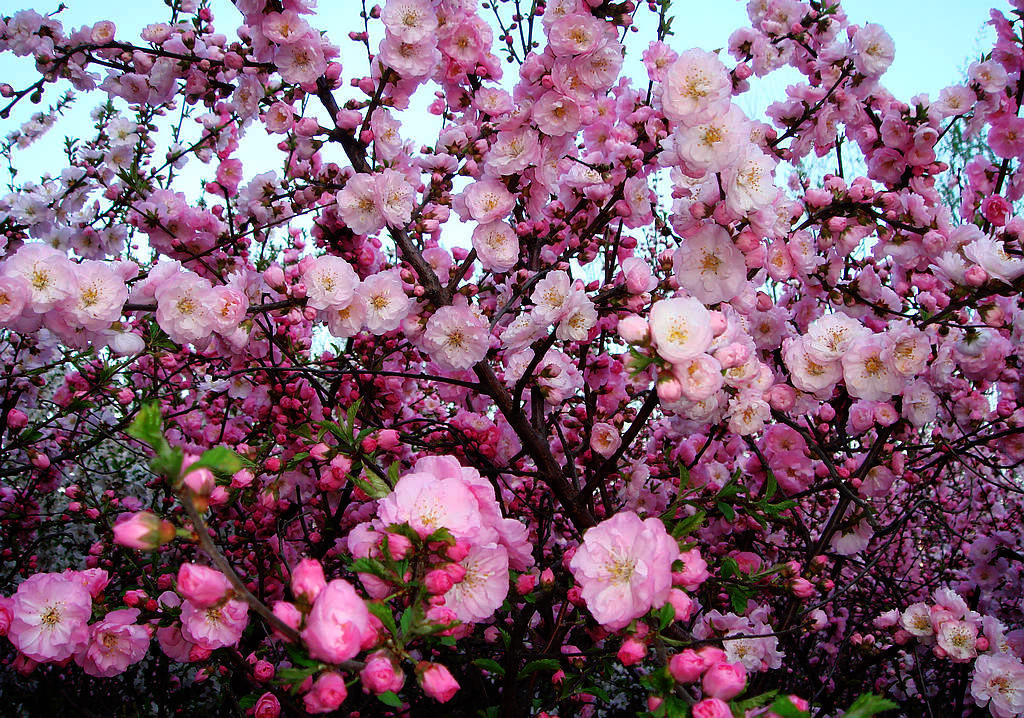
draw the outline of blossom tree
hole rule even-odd
[[[0,149],[12,177],[0,204],[0,695],[18,714],[249,715],[447,715],[862,716],[893,709],[906,716],[1024,716],[1023,536],[1024,390],[1024,221],[1014,210],[1024,191],[1024,1],[991,11],[996,44],[937,97],[894,98],[883,81],[896,49],[882,26],[851,24],[837,0],[750,0],[749,20],[720,51],[677,46],[670,28],[687,14],[666,0],[389,0],[378,6],[346,0],[348,27],[320,27],[312,0],[173,1],[136,38],[107,20],[66,28],[60,11],[0,11],[0,51],[35,66],[34,77],[0,87],[0,115],[13,125]],[[96,110],[65,142],[63,168],[27,179],[21,153],[84,104]],[[740,109],[744,93],[784,66],[801,76],[760,118]],[[951,166],[941,141],[952,131],[971,152]],[[812,156],[831,168],[820,182],[795,170]]]

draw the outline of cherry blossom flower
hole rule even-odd
[[[21,653],[35,661],[61,661],[71,657],[86,645],[89,639],[89,629],[87,623],[91,616],[93,598],[81,583],[63,575],[48,573],[37,573],[22,582],[13,596],[10,607],[11,619],[8,636],[13,644]]]

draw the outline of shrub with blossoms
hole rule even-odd
[[[106,20],[71,28],[62,11],[0,9],[0,52],[29,78],[0,86],[0,117],[10,125],[0,151],[12,179],[0,205],[0,687],[6,711],[23,715],[395,715],[743,717],[1024,715],[1024,480],[1024,217],[1015,216],[1024,192],[1024,2],[1003,3],[987,16],[996,42],[939,96],[893,97],[883,82],[897,49],[882,26],[852,24],[838,1],[754,0],[724,49],[680,47],[670,28],[688,13],[667,0],[394,0],[346,3],[343,28],[318,16],[311,0],[174,1],[137,34]],[[743,96],[785,66],[801,76],[759,117],[745,113]],[[61,131],[70,133],[60,167],[28,168],[23,151]]]

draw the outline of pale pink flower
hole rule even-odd
[[[568,302],[568,308],[560,321],[556,331],[556,337],[561,340],[576,341],[584,341],[588,338],[590,331],[597,323],[598,315],[593,303],[583,291],[573,291]]]
[[[346,225],[356,234],[373,234],[385,226],[385,219],[380,205],[378,189],[374,176],[365,174],[357,174],[346,182],[345,187],[338,193],[337,198],[340,214]]]
[[[341,578],[330,581],[320,592],[307,619],[302,635],[312,657],[333,663],[340,663],[354,657],[359,651],[362,644],[373,635],[369,612],[364,602],[349,583]]]
[[[632,294],[637,295],[654,290],[658,285],[658,279],[653,275],[649,262],[639,257],[631,256],[621,261],[621,275],[625,282],[627,290]]]
[[[87,260],[75,266],[74,285],[71,297],[62,306],[66,313],[80,326],[91,331],[97,331],[108,328],[110,324],[118,320],[128,296],[128,290],[122,277],[111,269],[109,263],[91,260]]]
[[[809,324],[804,340],[806,350],[821,361],[829,361],[840,359],[853,345],[857,341],[871,335],[871,331],[857,320],[842,312],[836,312],[823,315]]]
[[[660,520],[653,518],[642,520],[633,512],[622,511],[585,532],[582,543],[570,562],[570,570],[582,589],[582,597],[589,611],[600,624],[610,630],[617,631],[628,625],[631,621],[664,604],[671,588],[671,566],[680,551]]]
[[[466,306],[450,306],[441,307],[427,321],[423,337],[423,343],[432,360],[444,369],[454,371],[468,369],[485,357],[490,346],[490,329],[488,323]]]
[[[936,634],[937,645],[944,650],[952,662],[968,662],[977,656],[976,643],[978,635],[978,626],[973,622],[958,620],[948,620],[941,623]]]
[[[393,227],[404,227],[411,219],[415,197],[413,189],[404,175],[400,172],[387,168],[381,173],[375,176],[375,181],[380,210],[386,224]]]
[[[368,331],[376,335],[384,334],[397,328],[409,313],[412,307],[412,300],[406,295],[401,281],[394,271],[390,270],[367,276],[356,290],[365,304],[365,325]]]
[[[890,346],[885,337],[880,335],[871,335],[856,341],[842,357],[843,374],[848,393],[852,396],[873,401],[888,401],[893,395],[901,392],[906,380],[885,360],[884,355]]]
[[[271,12],[264,16],[261,27],[264,35],[272,42],[280,44],[287,44],[294,43],[302,39],[310,30],[309,25],[293,10],[286,10],[282,12]]]
[[[504,176],[517,174],[532,166],[539,164],[541,160],[540,142],[537,132],[527,127],[522,127],[514,130],[504,130],[499,132],[484,158],[484,167],[490,173],[497,176]]]
[[[237,328],[246,317],[249,301],[247,296],[241,290],[225,285],[216,285],[208,295],[210,305],[209,310],[209,317],[214,330],[223,335],[229,334]]]
[[[710,347],[713,336],[711,325],[711,315],[703,304],[694,297],[660,300],[652,306],[649,317],[650,331],[659,355],[669,362],[677,362],[704,352]]]
[[[361,294],[357,293],[348,304],[340,308],[333,308],[326,311],[329,332],[335,337],[346,338],[353,336],[360,332],[366,320],[367,312],[367,305]]]
[[[483,267],[488,270],[498,273],[506,272],[513,268],[518,262],[520,248],[518,236],[514,229],[507,223],[503,221],[494,221],[486,224],[478,224],[472,235],[472,244]]]
[[[327,70],[327,62],[320,44],[320,37],[315,31],[311,31],[294,42],[278,46],[274,54],[274,62],[282,78],[287,82],[297,84],[313,82]]]
[[[280,133],[288,132],[291,128],[295,120],[295,114],[291,107],[283,102],[276,102],[268,108],[266,113],[263,117],[263,122],[267,127],[267,132]]]
[[[595,18],[588,13],[572,13],[560,17],[551,24],[548,31],[549,48],[556,57],[570,57],[576,55],[581,55],[595,50],[602,41],[605,35],[605,23]]]
[[[336,309],[346,306],[351,301],[359,281],[358,277],[350,264],[342,258],[330,255],[316,257],[308,266],[302,276],[306,289],[308,306],[320,310]]]
[[[187,599],[181,605],[182,636],[189,641],[209,650],[236,645],[240,639],[243,631],[248,623],[248,607],[245,602],[237,599],[231,599],[221,605],[203,607],[197,606]]]
[[[992,93],[998,93],[1003,91],[1007,85],[1008,79],[1006,70],[1000,63],[991,60],[983,62],[972,62],[968,69],[968,76],[972,82],[978,83],[985,92]]]
[[[459,211],[464,220],[471,218],[483,224],[502,219],[511,211],[515,203],[515,199],[502,182],[492,178],[486,178],[469,185],[456,201],[456,209],[464,208],[465,212]]]
[[[135,623],[139,615],[139,610],[128,608],[109,612],[103,619],[91,626],[89,643],[76,657],[76,661],[87,674],[98,677],[110,677],[123,673],[129,666],[142,660],[148,650],[150,635],[146,627]]]
[[[978,657],[974,665],[974,674],[971,685],[971,693],[978,705],[988,705],[990,712],[997,718],[1016,718],[1024,712],[1024,666],[1016,656],[1004,655],[983,655]]]
[[[549,273],[538,282],[531,296],[534,306],[532,312],[534,321],[539,324],[547,324],[560,321],[567,314],[571,304],[573,294],[570,279],[567,273],[561,270],[557,270]]]
[[[38,662],[62,661],[77,653],[89,640],[89,630],[87,623],[91,616],[92,599],[87,589],[78,581],[60,574],[38,573],[31,576],[20,584],[10,602],[11,621],[7,636],[14,646],[27,657]]]
[[[749,141],[749,131],[747,118],[737,105],[730,104],[725,112],[693,126],[681,125],[677,130],[674,137],[675,150],[688,173],[696,177],[701,176],[706,172],[720,172],[733,164],[737,159],[741,150]]]
[[[682,359],[674,363],[672,372],[680,384],[683,395],[688,401],[697,402],[705,400],[716,394],[723,384],[722,366],[717,359],[710,355],[702,352]]]
[[[729,420],[728,425],[730,430],[742,436],[746,436],[761,431],[771,416],[770,406],[759,391],[742,391],[737,395],[730,399],[728,411]]]
[[[419,42],[413,43],[403,42],[397,35],[387,34],[379,46],[379,58],[383,63],[397,72],[403,77],[422,77],[431,73],[441,58],[441,54],[437,48],[436,38],[428,37]]]
[[[158,325],[178,344],[195,343],[207,338],[213,332],[213,323],[210,317],[210,294],[211,286],[209,281],[190,271],[185,271],[174,276],[158,286],[154,294],[157,302],[156,318]]]
[[[1024,260],[1019,257],[1010,257],[1006,252],[1003,243],[990,237],[982,237],[964,247],[963,253],[967,258],[980,266],[991,277],[1007,284],[1011,284],[1015,280],[1024,274]]]
[[[441,528],[447,529],[454,538],[483,544],[497,541],[497,532],[491,527],[485,525],[475,494],[460,476],[438,476],[430,470],[431,464],[417,463],[415,470],[401,477],[390,494],[381,499],[378,504],[378,519],[384,527],[406,523],[422,537],[426,537]]]
[[[509,590],[509,558],[505,547],[501,545],[491,545],[483,546],[473,545],[464,559],[458,563],[466,570],[462,580],[455,584],[444,594],[445,606],[454,612],[458,620],[464,623],[474,623],[487,621],[502,604]]]
[[[9,325],[20,317],[30,298],[29,284],[21,277],[0,275],[0,325]]]
[[[700,124],[726,112],[731,102],[732,85],[727,69],[715,54],[694,48],[684,52],[666,69],[661,96],[662,108],[666,117],[687,125]]]
[[[754,145],[748,145],[736,162],[725,173],[726,204],[730,210],[742,215],[748,215],[771,206],[780,192],[774,183],[773,172],[776,162]]]
[[[436,13],[429,3],[425,0],[388,0],[381,14],[381,19],[388,31],[406,43],[416,43],[433,37],[437,30],[438,25]]]
[[[75,286],[75,267],[65,254],[47,245],[39,243],[30,243],[24,245],[0,266],[0,272],[5,276],[18,278],[24,281],[29,291],[28,307],[31,311],[41,314],[64,302],[71,296]]]
[[[886,31],[879,24],[867,23],[854,34],[852,40],[855,52],[854,57],[854,63],[857,70],[864,75],[870,78],[879,77],[892,64],[895,54],[895,49],[893,41]]]
[[[717,224],[708,222],[703,224],[696,234],[683,240],[674,257],[674,270],[681,287],[706,305],[730,300],[740,293],[746,282],[746,266],[743,255],[736,247],[726,229]]]
[[[603,422],[597,422],[592,426],[590,445],[592,450],[604,457],[610,457],[618,450],[621,445],[621,439],[618,432],[613,425]]]
[[[890,343],[883,357],[898,372],[907,377],[913,377],[924,371],[931,356],[931,348],[928,336],[922,331],[908,324],[901,324],[889,330]]]
[[[532,114],[535,124],[542,133],[554,137],[559,137],[569,134],[574,134],[579,130],[581,123],[581,117],[579,105],[574,99],[555,90],[551,90],[540,97],[532,106]]]

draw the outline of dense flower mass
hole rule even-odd
[[[983,15],[992,42],[939,92],[897,98],[884,84],[898,47],[879,23],[854,21],[838,1],[749,0],[745,26],[689,49],[672,30],[695,20],[687,4],[668,0],[383,0],[380,4],[299,0],[167,0],[167,13],[134,27],[107,20],[71,25],[81,8],[0,9],[0,155],[10,180],[0,196],[0,687],[6,715],[108,714],[122,704],[140,715],[498,715],[729,718],[895,715],[1024,717],[1024,480],[1024,116],[1024,1],[1005,0]]]

